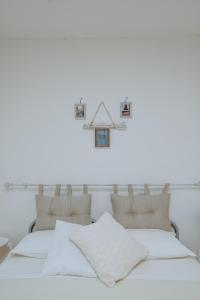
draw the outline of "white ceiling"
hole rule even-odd
[[[130,37],[143,36],[147,37],[158,36],[175,36],[200,35],[200,0],[0,0],[0,38],[13,38],[17,39],[30,38],[47,38],[58,39],[69,38],[112,37]]]

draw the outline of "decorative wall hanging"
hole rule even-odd
[[[86,118],[86,104],[84,103],[82,103],[82,98],[81,96],[80,103],[75,104],[74,109],[75,115],[75,119],[78,120],[85,120]]]
[[[132,118],[132,103],[127,101],[128,99],[128,97],[126,97],[123,103],[122,101],[120,104],[120,117],[123,118]]]
[[[107,108],[104,102],[102,100],[99,105],[96,112],[95,113],[93,118],[91,122],[83,125],[83,129],[87,129],[102,128],[107,128],[119,130],[125,130],[126,128],[126,123],[122,122],[123,123],[115,123],[112,118],[110,113]],[[95,124],[95,120],[98,113],[101,107],[102,106],[105,110],[107,115],[111,122],[108,124],[103,123]]]
[[[101,147],[105,148],[110,147],[110,129],[108,128],[95,128],[95,147],[98,148],[103,148]]]
[[[123,123],[115,123],[112,118],[110,113],[107,108],[104,102],[100,102],[100,103],[97,109],[91,122],[83,125],[83,129],[95,129],[95,147],[100,148],[106,148],[110,147],[110,129],[120,130],[124,130],[126,129],[126,125],[123,121]],[[95,120],[99,111],[101,107],[104,108],[105,111],[107,115],[110,120],[110,123],[96,123],[95,125]]]

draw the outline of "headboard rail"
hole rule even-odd
[[[176,238],[179,239],[179,231],[178,227],[175,222],[171,221],[172,232],[173,231],[174,231]],[[32,221],[29,227],[29,228],[28,232],[30,233],[34,231],[34,228],[36,224],[36,220]],[[95,223],[95,221],[93,218],[92,223]]]
[[[5,182],[4,187],[5,191],[10,191],[14,190],[18,191],[27,190],[34,191],[39,188],[37,187],[41,184],[29,183],[23,183]],[[183,190],[187,189],[192,190],[199,190],[200,192],[200,181],[199,181],[195,183],[170,183],[170,189],[179,190]],[[114,184],[87,184],[89,191],[105,191],[112,190]],[[148,184],[150,188],[154,190],[158,190],[162,189],[165,185],[166,184],[155,184],[151,183],[149,184]],[[83,184],[71,184],[71,187],[72,185],[74,191],[81,191],[82,189]],[[135,190],[143,190],[144,188],[144,184],[131,184],[133,185]],[[55,189],[56,185],[57,184],[43,184],[44,188],[47,189]],[[122,191],[126,191],[127,189],[127,184],[118,184],[119,190]],[[66,188],[66,184],[60,184],[61,188]]]

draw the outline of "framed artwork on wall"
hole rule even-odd
[[[110,146],[110,129],[108,128],[95,128],[95,147],[98,148],[109,148]]]
[[[86,104],[84,103],[77,103],[79,104],[75,104],[74,108],[75,114],[75,119],[78,120],[85,120],[86,118]]]
[[[132,103],[130,102],[124,101],[126,102],[121,102],[120,105],[120,117],[123,118],[132,118]]]

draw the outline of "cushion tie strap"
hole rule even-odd
[[[168,183],[166,183],[162,190],[162,193],[165,194],[169,193],[170,188],[170,184]]]
[[[128,184],[128,192],[129,196],[133,196],[133,188],[132,184]]]
[[[83,194],[88,194],[88,187],[85,183],[83,186]]]
[[[43,196],[44,192],[44,185],[43,184],[39,184],[38,189],[38,194],[41,196]]]
[[[54,195],[55,197],[59,197],[60,195],[61,188],[61,184],[57,184],[55,190]]]
[[[71,184],[67,184],[69,185],[66,185],[67,189],[67,196],[73,195],[72,194],[72,188]]]
[[[150,189],[148,184],[144,184],[144,195],[150,195]]]
[[[118,194],[118,185],[114,184],[113,187],[113,194]]]

